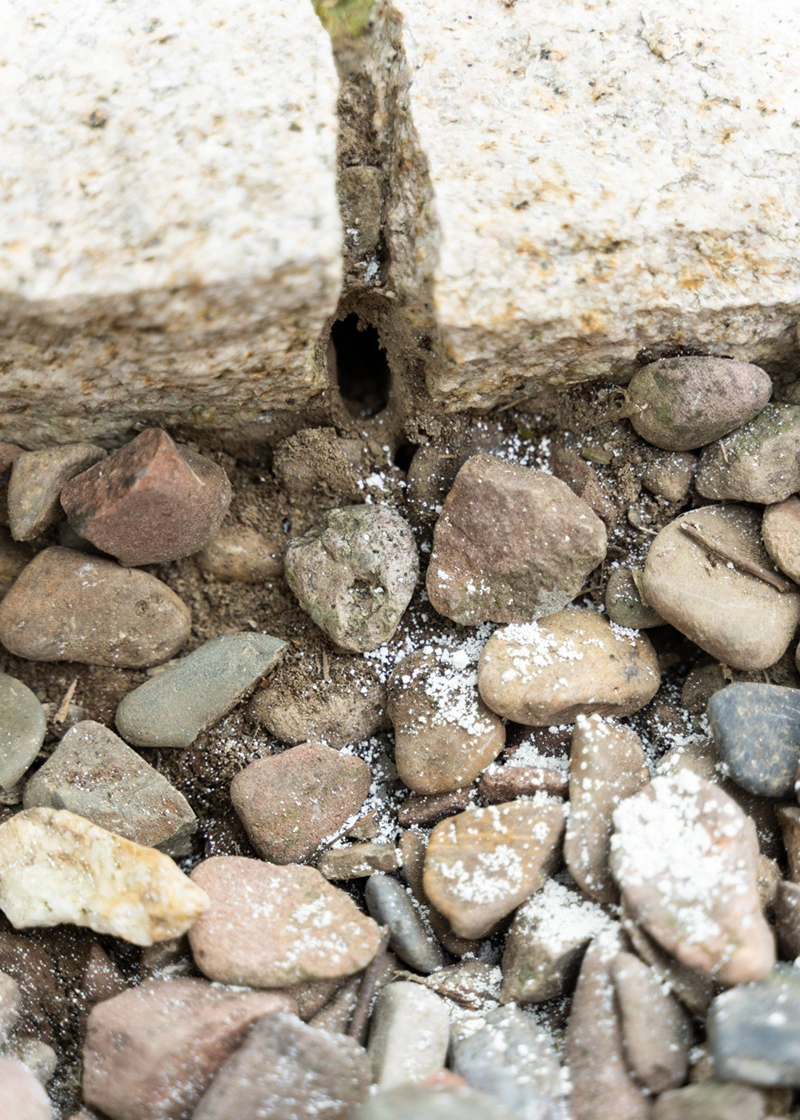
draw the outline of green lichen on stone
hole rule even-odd
[[[375,0],[312,0],[316,14],[332,39],[357,38],[364,32],[372,15]]]

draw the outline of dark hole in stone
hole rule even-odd
[[[357,418],[372,417],[381,412],[388,404],[391,375],[385,352],[380,345],[377,329],[370,326],[360,330],[357,314],[351,314],[332,326],[331,339],[336,355],[337,377],[339,392],[350,414]]]
[[[403,442],[397,449],[394,456],[394,464],[401,470],[407,473],[409,469],[414,455],[417,449],[418,445],[410,442]]]

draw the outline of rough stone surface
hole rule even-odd
[[[113,834],[66,810],[38,808],[23,810],[0,826],[0,906],[15,928],[47,927],[67,923],[88,927],[99,933],[109,933],[140,946],[183,935],[209,904],[205,892],[189,881],[169,857],[151,848],[144,847]]]
[[[395,759],[398,775],[408,788],[423,794],[450,792],[470,783],[497,757],[505,744],[505,728],[501,719],[488,710],[478,694],[476,666],[460,651],[426,647],[404,658],[389,678],[387,711],[395,730]]]
[[[365,1051],[352,1039],[314,1030],[289,1014],[268,1014],[258,1021],[239,1047],[218,1073],[193,1114],[192,1120],[226,1120],[256,1116],[261,1120],[349,1120],[355,1107],[368,1097],[370,1082],[370,1065]]]
[[[611,625],[603,615],[588,609],[572,608],[533,623],[507,626],[495,632],[484,647],[478,666],[479,693],[492,712],[526,725],[547,726],[573,722],[579,713],[622,717],[638,710],[653,698],[660,684],[660,673],[655,652],[647,637]]]
[[[111,832],[147,847],[156,847],[172,855],[187,855],[191,849],[191,837],[197,826],[196,818],[188,802],[167,780],[110,730],[93,721],[82,721],[69,730],[46,762],[26,784],[23,801],[25,809],[44,807],[68,810]]]
[[[396,879],[386,874],[373,874],[366,882],[365,899],[368,911],[379,925],[390,927],[390,946],[399,957],[412,968],[424,974],[429,974],[444,966],[444,957],[440,943],[431,936],[411,898],[409,890]]]
[[[363,505],[330,510],[313,530],[289,543],[285,559],[286,579],[303,608],[336,644],[345,649],[360,653],[376,648],[393,635],[410,600],[417,580],[419,565],[415,542],[409,526],[393,508]]]
[[[762,538],[767,552],[776,565],[793,580],[800,583],[800,499],[794,496],[765,509],[761,526]]]
[[[15,459],[8,488],[9,523],[13,539],[20,541],[32,540],[57,521],[62,514],[59,499],[62,487],[72,478],[105,457],[107,453],[101,448],[88,443],[53,447],[40,451],[22,453]]]
[[[716,1076],[724,1080],[735,1080],[763,1086],[800,1086],[800,970],[790,965],[780,965],[759,984],[741,985],[716,997],[709,1012],[707,1027]]]
[[[115,720],[118,729],[127,741],[137,746],[186,748],[204,730],[221,720],[282,657],[288,644],[265,633],[240,633],[222,635],[209,641],[128,694],[117,709]]]
[[[800,761],[800,693],[798,689],[754,682],[737,682],[715,693],[708,703],[708,717],[711,730],[729,774],[739,785],[753,793],[771,797],[790,797],[794,791],[795,777]]]
[[[330,747],[311,743],[298,746],[275,756],[255,761],[237,774],[231,785],[231,800],[255,848],[264,859],[277,864],[303,863],[312,856],[322,841],[335,835],[360,809],[369,790],[371,779],[369,767],[361,758],[341,755]]]
[[[264,1015],[295,1010],[291,998],[280,993],[231,990],[193,977],[173,980],[150,980],[94,1007],[89,1017],[84,1052],[83,1094],[86,1102],[116,1120],[181,1120],[189,1115],[218,1070],[244,1039],[251,1026]]]
[[[771,572],[772,565],[761,541],[759,512],[745,505],[708,506],[683,515],[662,529],[651,545],[644,568],[644,590],[649,604],[674,626],[713,657],[730,667],[751,670],[767,668],[780,658],[790,643],[800,618],[800,595],[780,590],[735,562],[734,558]],[[701,543],[681,527],[685,524],[715,545]]]
[[[48,1097],[44,1089],[32,1073],[19,1061],[6,1057],[0,1057],[0,1115],[15,1120],[52,1120],[53,1115]]]
[[[7,442],[0,441],[0,525],[8,526],[9,519],[7,493],[14,461],[23,452],[23,448]]]
[[[0,640],[11,653],[36,661],[73,661],[93,665],[135,668],[158,664],[175,654],[189,638],[191,619],[187,606],[163,583],[145,572],[125,569],[110,561],[54,546],[39,553],[18,578],[0,605]]]
[[[47,724],[45,713],[38,698],[24,683],[5,673],[0,673],[0,785],[5,791],[14,786],[26,772],[36,757],[44,740]]]
[[[764,1120],[764,1096],[750,1086],[707,1082],[665,1092],[654,1104],[653,1120]]]
[[[375,922],[361,913],[346,893],[330,885],[315,869],[301,866],[276,867],[243,857],[213,857],[200,863],[192,873],[193,881],[207,891],[212,904],[191,930],[190,943],[196,964],[210,979],[229,984],[284,988],[302,981],[344,977],[364,968],[374,956],[381,936]]]
[[[631,569],[623,567],[613,570],[607,581],[604,602],[608,616],[611,621],[624,628],[644,629],[664,625],[665,620],[642,600],[640,591]],[[637,577],[641,580],[641,573],[636,573]]]
[[[685,769],[671,777],[659,776],[638,794],[622,803],[613,815],[616,831],[611,842],[610,868],[635,919],[677,959],[730,985],[763,979],[776,961],[773,934],[762,914],[757,885],[758,843],[754,824],[722,790]]]
[[[374,1082],[381,1087],[391,1087],[412,1081],[419,1082],[444,1067],[448,1049],[450,1024],[447,1006],[440,996],[420,985],[405,981],[397,981],[386,986],[379,995],[372,1016],[368,1048]]]
[[[189,555],[202,549],[218,532],[230,504],[232,493],[230,483],[223,469],[209,459],[173,441],[163,429],[151,428],[66,484],[61,492],[61,503],[74,531],[127,566],[161,563]]]
[[[774,904],[776,931],[781,958],[794,962],[800,955],[800,884],[779,880],[776,885]]]
[[[654,495],[663,497],[673,503],[680,503],[687,497],[697,463],[696,456],[688,452],[665,452],[653,451],[641,474],[642,485]]]
[[[369,841],[361,843],[357,843],[324,852],[317,862],[317,870],[329,880],[343,880],[371,876],[377,872],[392,872],[400,866],[400,856],[393,843],[379,843]]]
[[[375,1093],[355,1114],[354,1120],[407,1120],[412,1117],[416,1120],[519,1120],[516,1115],[480,1092],[461,1087],[455,1087],[451,1089],[429,1088],[425,1085],[405,1084],[393,1089],[383,1089]]]
[[[453,932],[450,922],[431,902],[424,889],[424,865],[427,848],[428,838],[418,830],[408,829],[401,835],[399,848],[402,858],[402,874],[417,903],[430,924],[437,939],[447,951],[458,957],[478,953],[479,941],[459,937]]]
[[[540,800],[512,802],[466,812],[440,822],[431,833],[425,860],[424,890],[434,906],[445,915],[457,935],[467,938],[482,938],[496,923],[542,886],[555,859],[565,820],[563,804],[546,797]]]
[[[568,778],[563,769],[544,766],[525,766],[512,764],[503,766],[496,765],[491,767],[481,776],[478,787],[481,796],[489,805],[533,795],[538,792],[550,794],[557,797],[566,798],[568,794]]]
[[[754,420],[731,435],[705,448],[701,455],[695,478],[695,486],[701,496],[714,500],[729,500],[770,504],[783,501],[800,488],[800,406],[786,404],[770,404]]]
[[[210,543],[196,555],[197,565],[207,574],[224,582],[260,583],[280,575],[283,570],[283,554],[286,541],[282,534],[269,537],[246,525],[231,524],[223,526]]]
[[[686,1079],[692,1035],[690,1020],[671,994],[665,993],[654,972],[635,955],[621,951],[612,963],[612,977],[621,1018],[625,1054],[629,1065],[636,1078],[644,1087],[657,1094],[679,1087]]]
[[[780,826],[788,864],[789,878],[792,882],[800,883],[800,808],[790,805],[779,807],[776,813]]]
[[[474,625],[484,621],[523,623],[560,610],[581,591],[591,571],[605,559],[607,543],[606,528],[587,503],[576,496],[566,484],[546,473],[504,462],[483,452],[470,458],[458,473],[436,523],[426,585],[431,603],[440,614],[462,624]]]

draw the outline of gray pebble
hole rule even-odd
[[[443,1120],[517,1120],[514,1114],[481,1093],[466,1089],[460,1089],[444,1091],[427,1089],[416,1085],[403,1085],[397,1088],[378,1092],[354,1115],[354,1120]]]
[[[749,1086],[706,1082],[666,1092],[656,1101],[652,1120],[764,1120],[764,1100],[761,1093]]]
[[[374,1080],[380,1087],[390,1087],[412,1081],[421,1081],[440,1070],[444,1065],[449,1043],[449,1016],[447,1005],[439,996],[420,985],[412,982],[400,981],[389,984],[380,994],[373,1010],[368,1048]]]
[[[641,1084],[656,1094],[678,1087],[686,1080],[689,1051],[692,1037],[689,1019],[672,995],[666,992],[654,972],[635,955],[621,951],[613,961],[612,972],[615,991],[621,1015],[625,1053],[630,1067]]]
[[[725,1080],[738,1080],[765,1087],[780,1086],[800,1087],[800,970],[790,965],[778,964],[771,974],[761,982],[737,986],[721,994],[713,1001],[708,1016],[707,1029],[717,1078]]]
[[[106,451],[94,444],[77,444],[51,447],[44,450],[24,452],[15,459],[8,490],[9,525],[14,540],[25,541],[37,536],[63,516],[59,500],[60,493],[64,485],[74,477],[106,457]]]
[[[35,694],[22,682],[6,674],[0,674],[0,786],[7,790],[14,786],[28,769],[36,757],[43,743],[46,731],[46,716],[42,706]]]
[[[640,592],[630,568],[622,567],[614,570],[609,577],[605,593],[605,607],[609,618],[616,624],[627,628],[642,629],[665,625],[665,621],[658,613],[643,602]]]
[[[433,936],[429,934],[407,890],[400,882],[388,875],[379,873],[371,876],[366,884],[366,901],[368,912],[381,925],[387,925],[391,932],[391,947],[404,962],[417,971],[428,974],[443,967],[444,961],[442,948]]]
[[[737,682],[715,693],[708,703],[708,714],[711,731],[730,774],[737,784],[753,793],[771,797],[788,797],[793,794],[795,777],[800,759],[800,689],[762,683]]]
[[[784,501],[800,488],[800,406],[773,403],[766,406],[759,416],[734,433],[705,448],[701,455],[695,478],[696,490],[705,498],[771,504]]]

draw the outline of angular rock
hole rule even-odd
[[[167,780],[110,730],[95,721],[84,720],[70,729],[47,761],[26,784],[23,801],[24,809],[43,807],[70,811],[109,831],[141,845],[160,849],[172,855],[186,855],[191,849],[191,837],[197,826],[197,820],[188,802]]]
[[[643,629],[666,624],[660,615],[642,601],[641,594],[630,568],[621,567],[613,570],[607,582],[604,601],[609,620],[624,628]],[[641,574],[637,573],[638,577],[641,581]]]
[[[406,799],[398,809],[397,818],[400,825],[405,828],[416,825],[428,828],[445,818],[466,809],[475,804],[477,791],[475,785],[441,794],[421,795],[413,794]],[[513,793],[502,796],[486,799],[493,802],[512,800],[518,795]],[[566,787],[561,794],[566,795]]]
[[[426,854],[423,880],[425,893],[436,908],[445,915],[457,935],[467,938],[482,938],[496,923],[542,886],[557,856],[565,819],[564,804],[546,799],[514,802],[468,811],[439,823],[432,831]]]
[[[189,939],[196,964],[205,975],[222,983],[283,988],[303,981],[345,977],[364,968],[374,956],[381,936],[375,922],[361,913],[346,893],[330,885],[315,869],[301,866],[279,867],[242,857],[213,857],[202,862],[192,873],[192,880],[209,893],[210,907],[193,927]]]
[[[227,582],[254,584],[279,576],[283,570],[283,554],[286,540],[280,530],[272,536],[268,537],[248,526],[239,524],[231,524],[222,528],[208,545],[196,555],[196,561],[201,570],[214,578]]]
[[[23,452],[23,448],[7,442],[0,441],[0,525],[7,526],[9,521],[7,493],[14,461]]]
[[[638,792],[650,779],[649,767],[640,738],[631,728],[604,720],[598,715],[586,716],[578,714],[572,739],[569,778],[570,809],[564,840],[564,858],[571,876],[589,897],[611,904],[618,901],[619,892],[608,867],[608,858],[613,827],[613,814],[620,802]]]
[[[759,983],[738,986],[717,996],[713,1002],[708,1015],[707,1028],[716,1076],[723,1080],[745,1081],[758,1086],[800,1086],[800,970],[791,965],[779,964],[774,971]]]
[[[776,885],[775,908],[776,931],[781,957],[786,960],[795,961],[800,955],[800,887],[797,883],[780,880]]]
[[[230,483],[223,469],[209,459],[173,441],[163,429],[151,428],[141,432],[136,438],[66,484],[61,493],[61,503],[74,530],[101,550],[114,556],[126,567],[171,561],[201,550],[218,532],[230,504],[232,493]]]
[[[378,997],[372,1014],[368,1048],[374,1082],[379,1086],[388,1088],[408,1082],[420,1082],[443,1067],[447,1056],[450,1026],[448,1009],[444,1001],[438,996],[420,985],[405,981],[395,981],[384,988]]]
[[[559,611],[581,591],[590,572],[605,559],[607,543],[606,528],[587,503],[576,496],[566,484],[546,473],[504,462],[491,455],[483,453],[474,456],[459,470],[436,524],[426,584],[431,603],[440,614],[462,624],[474,625],[487,620],[520,623]]]
[[[0,599],[5,596],[15,580],[27,565],[31,558],[29,546],[19,544],[15,542],[6,528],[0,526]]]
[[[687,497],[697,463],[697,458],[688,451],[668,452],[658,452],[654,451],[649,458],[642,472],[641,479],[643,486],[654,495],[663,497],[673,503],[680,503]]]
[[[47,722],[41,703],[33,692],[22,682],[4,673],[0,673],[0,786],[7,791],[16,784],[26,772],[36,757],[44,741]]]
[[[52,1120],[53,1115],[48,1097],[44,1089],[32,1073],[20,1061],[6,1057],[0,1057],[0,1115],[15,1120]]]
[[[200,733],[220,721],[282,657],[288,645],[283,641],[264,633],[239,633],[222,635],[207,642],[125,696],[117,709],[115,720],[118,729],[126,740],[138,746],[161,747],[185,747],[190,745]]]
[[[770,797],[790,797],[794,791],[795,777],[800,761],[800,689],[755,682],[736,682],[715,693],[708,703],[708,717],[712,733],[728,772],[735,782],[750,792]]]
[[[237,774],[231,785],[231,800],[254,847],[263,858],[275,864],[303,863],[312,856],[322,841],[339,833],[347,821],[358,813],[369,791],[371,780],[370,769],[362,759],[345,755],[320,744],[307,743],[290,749],[281,754],[255,761]]]
[[[700,457],[695,479],[696,490],[704,497],[718,501],[728,500],[769,504],[781,502],[800,489],[800,407],[788,404],[769,404],[755,419],[734,433],[705,448]]]
[[[324,852],[317,862],[317,870],[329,880],[341,880],[371,876],[377,872],[392,872],[400,866],[400,857],[393,843],[362,842]]]
[[[83,926],[144,946],[183,934],[209,905],[206,893],[191,882],[165,854],[121,838],[66,810],[36,808],[21,811],[0,826],[0,906],[16,929],[55,925],[66,923]]]
[[[651,363],[635,373],[625,390],[631,422],[637,433],[650,443],[665,450],[684,451],[698,448],[722,437],[752,420],[768,404],[772,391],[772,382],[766,372],[753,364],[712,357],[672,357]]]
[[[661,530],[651,545],[644,568],[644,590],[648,603],[679,631],[725,665],[746,670],[764,669],[777,661],[787,649],[800,619],[800,595],[789,590],[788,580],[783,591],[752,572],[756,570],[769,577],[773,566],[761,543],[759,514],[749,506],[708,506],[684,514]]]
[[[20,1014],[22,998],[18,982],[12,977],[6,973],[0,971],[0,1044],[4,1045],[15,1026]]]
[[[665,1092],[654,1104],[653,1120],[764,1120],[765,1115],[763,1094],[746,1085],[725,1084],[707,1082]]]
[[[402,834],[399,847],[402,859],[402,875],[424,916],[428,921],[437,939],[447,951],[458,957],[476,953],[479,947],[478,941],[458,937],[453,931],[449,922],[432,904],[424,889],[424,864],[427,848],[427,837],[415,829],[407,829]]]
[[[481,797],[489,804],[494,804],[534,795],[539,792],[566,799],[568,792],[568,779],[566,773],[560,768],[541,766],[527,766],[508,764],[504,766],[492,766],[482,774],[478,786]]]
[[[242,1042],[253,1024],[264,1016],[294,1010],[292,999],[280,993],[229,989],[194,978],[170,980],[149,980],[97,1005],[90,1013],[83,1053],[83,1095],[85,1101],[114,1120],[180,1120],[191,1114],[212,1078]]]
[[[800,500],[795,495],[781,502],[767,507],[764,511],[761,526],[762,539],[767,552],[778,568],[796,582],[800,584]]]
[[[775,963],[774,937],[762,914],[757,884],[758,844],[754,824],[722,790],[685,769],[670,777],[657,777],[637,795],[620,804],[614,815],[616,831],[611,842],[610,868],[635,919],[677,959],[730,985],[762,979]]]
[[[445,649],[425,647],[404,658],[389,678],[387,711],[395,730],[395,760],[399,777],[412,790],[425,794],[450,792],[470,783],[497,757],[505,744],[505,728],[502,720],[488,709],[478,694],[476,667],[465,663],[465,655]]]
[[[96,445],[79,443],[53,447],[44,450],[21,453],[15,460],[8,489],[9,524],[13,538],[18,541],[26,541],[38,536],[58,520],[62,514],[59,499],[62,488],[72,478],[106,457],[106,451]]]
[[[456,1087],[444,1090],[423,1085],[406,1084],[392,1089],[382,1089],[372,1095],[366,1104],[362,1106],[354,1116],[353,1120],[407,1120],[412,1117],[416,1120],[519,1120],[516,1115],[483,1094],[467,1088]]]
[[[474,958],[441,969],[427,976],[420,976],[409,973],[403,974],[405,978],[422,984],[467,1010],[484,1010],[497,1002],[502,976],[500,968]],[[457,1040],[468,1036],[474,1021],[468,1018],[462,1023],[455,1021],[451,1024],[451,1044]]]
[[[26,567],[0,604],[0,641],[14,655],[37,661],[75,661],[85,664],[137,669],[156,664],[173,656],[189,638],[191,618],[188,608],[168,586],[146,572],[126,570],[113,562],[58,547],[42,550]]]
[[[620,951],[612,965],[612,975],[617,1002],[621,1017],[624,1048],[629,1067],[640,1084],[656,1095],[678,1087],[686,1081],[692,1032],[690,1019],[670,994],[665,993],[654,972],[635,955]]]
[[[610,926],[610,920],[600,907],[584,898],[581,894],[549,878],[543,888],[520,906],[509,929],[502,964],[503,979],[500,997],[503,1003],[538,1003],[561,996],[577,975],[584,951],[591,940]]]
[[[331,1000],[322,1007],[309,1021],[310,1025],[315,1029],[328,1031],[335,1034],[345,1034],[351,1021],[358,999],[362,976],[358,974],[348,979],[339,987]]]
[[[508,626],[496,631],[485,645],[478,665],[478,686],[482,700],[497,714],[529,726],[549,726],[573,722],[579,713],[621,717],[638,710],[651,700],[660,685],[660,672],[655,652],[647,637],[615,626],[593,610],[571,608],[536,622]]]
[[[89,1007],[95,1004],[114,997],[127,989],[128,985],[120,970],[115,966],[99,944],[95,943],[91,947],[81,981],[81,990]]]
[[[388,927],[390,931],[390,946],[399,957],[412,968],[424,974],[429,974],[444,966],[444,958],[441,946],[429,933],[408,889],[390,875],[378,873],[371,876],[366,883],[365,899],[368,911],[379,925]]]
[[[320,628],[341,648],[358,652],[371,651],[392,637],[412,596],[418,578],[419,562],[411,528],[393,508],[362,505],[330,510],[313,530],[289,543],[285,559],[286,580],[303,608]]]

